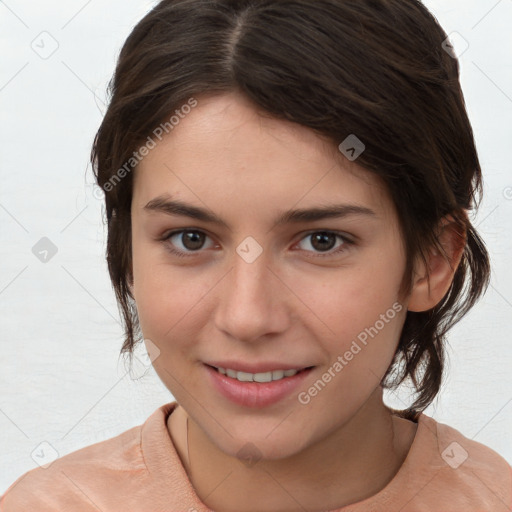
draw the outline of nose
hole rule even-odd
[[[289,328],[290,320],[289,302],[292,294],[270,263],[264,252],[254,261],[250,262],[235,252],[232,258],[232,267],[219,285],[215,298],[217,304],[214,315],[215,327],[229,337],[245,342],[255,342],[269,336],[285,332]]]

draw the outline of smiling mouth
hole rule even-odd
[[[211,365],[206,365],[221,374],[241,382],[252,382],[267,383],[284,379],[313,368],[313,366],[302,368],[282,370],[278,370],[256,373],[252,373],[234,370],[234,369],[213,366]]]

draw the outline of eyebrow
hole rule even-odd
[[[289,210],[281,213],[275,221],[275,225],[281,225],[293,223],[310,222],[327,219],[338,218],[342,218],[353,215],[361,215],[377,217],[377,213],[369,208],[361,205],[353,204],[335,204],[331,205],[320,206],[304,209]],[[147,203],[143,208],[144,211],[151,212],[158,212],[173,216],[184,216],[196,219],[203,222],[215,224],[230,229],[230,226],[222,219],[207,209],[189,204],[176,199],[171,199],[166,196],[158,196]]]

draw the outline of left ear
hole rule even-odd
[[[450,287],[456,270],[461,260],[466,242],[466,234],[461,232],[460,227],[449,215],[441,220],[438,230],[438,239],[446,255],[440,254],[436,248],[431,248],[426,256],[427,266],[419,256],[415,263],[413,283],[407,310],[417,312],[426,311],[434,307],[443,299]]]

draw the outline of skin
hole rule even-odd
[[[256,502],[260,511],[317,511],[338,508],[370,497],[387,485],[402,465],[416,433],[417,424],[394,416],[383,403],[380,381],[393,358],[407,310],[421,311],[437,305],[450,286],[454,269],[434,251],[429,257],[430,285],[423,264],[416,262],[412,291],[407,298],[398,295],[406,260],[395,207],[377,177],[346,159],[333,144],[305,127],[262,115],[239,93],[197,97],[198,105],[143,159],[136,170],[132,206],[133,290],[143,335],[161,350],[152,365],[180,406],[168,418],[169,430],[187,473],[201,501],[214,510],[243,512],[253,510]],[[299,391],[307,390],[350,346],[353,340],[397,302],[403,307],[308,404],[299,403],[295,392],[276,404],[259,410],[237,406],[218,393],[211,385],[203,362],[224,359],[281,361],[299,367],[316,366]],[[284,210],[318,206],[327,203],[359,204],[376,212],[374,216],[360,215],[277,226],[274,221]],[[215,212],[230,228],[184,217],[143,210],[148,201],[163,194]],[[440,237],[455,269],[463,249],[458,246],[447,221]],[[248,263],[235,250],[250,235],[264,250],[254,262]],[[310,236],[319,231],[335,231],[356,241],[335,254],[344,242],[337,237],[328,240],[325,251]],[[178,229],[204,232],[203,245],[196,249],[179,234],[164,242],[161,238]],[[243,463],[236,454],[248,442],[257,448],[260,459],[252,467]],[[172,247],[190,255],[182,258],[169,253]],[[187,451],[185,429],[187,417],[189,446]]]

